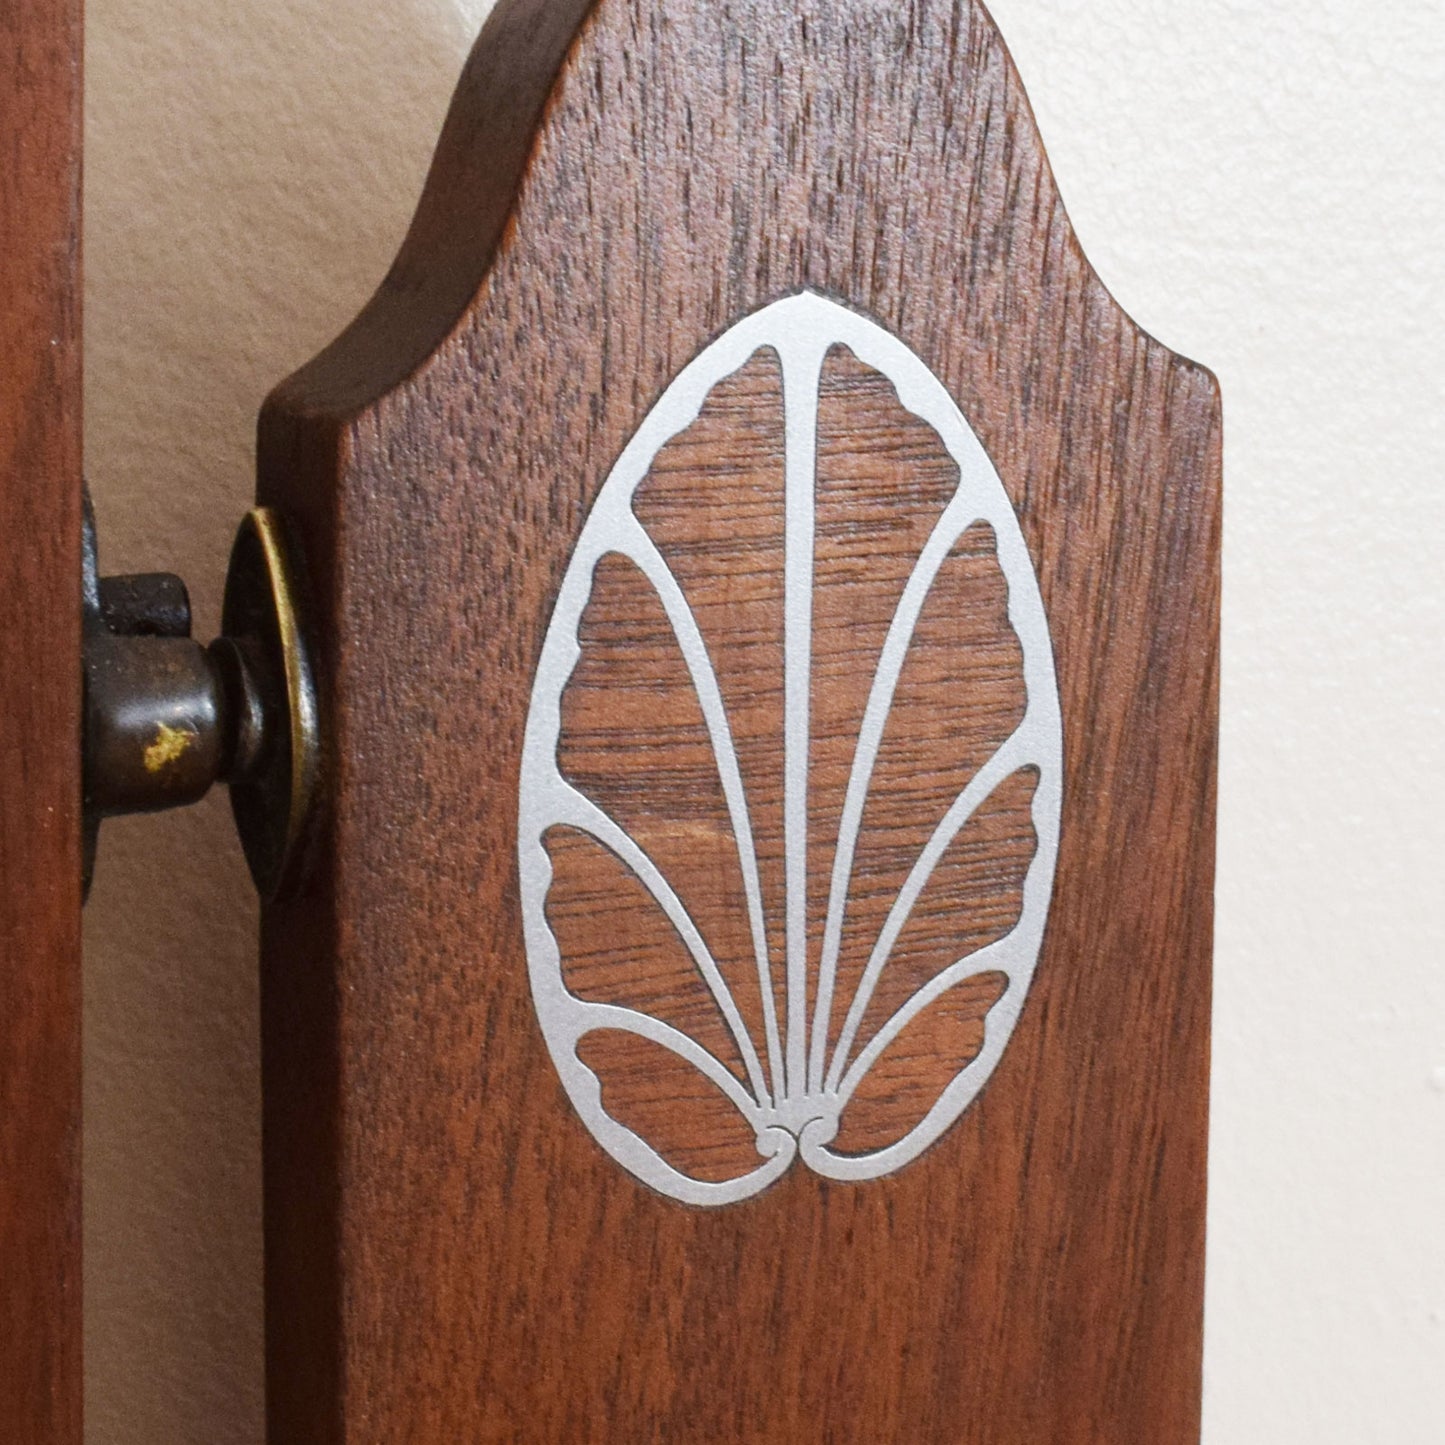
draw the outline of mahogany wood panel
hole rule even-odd
[[[1220,402],[1212,377],[1140,332],[1081,256],[1005,47],[980,5],[868,0],[601,0],[593,7],[501,0],[469,62],[412,235],[377,298],[340,341],[272,395],[260,426],[260,494],[298,519],[318,596],[329,788],[317,868],[301,895],[267,909],[263,931],[269,1404],[273,1441],[879,1441],[1185,1445],[1199,1427],[1217,664]],[[563,575],[604,478],[682,367],[742,318],[805,287],[867,316],[905,343],[955,399],[1000,473],[1048,612],[1063,712],[1064,802],[1053,903],[1034,982],[1010,1047],[980,1096],[927,1153],[886,1178],[841,1184],[797,1166],[750,1200],[702,1209],[655,1194],[603,1152],[571,1104],[545,1046],[529,986],[518,868],[519,777],[531,689]],[[624,559],[600,562],[564,707],[559,759],[665,848],[744,996],[745,932],[707,745],[655,603]],[[835,350],[820,385],[817,494],[818,658],[812,681],[818,803],[809,897],[820,888],[867,662],[920,525],[952,483],[936,441],[857,358]],[[749,775],[777,774],[777,387],[761,351],[659,455],[636,500],[711,636]],[[876,921],[917,838],[907,790],[948,797],[1017,717],[1015,658],[987,527],[960,541],[896,715],[903,732],[858,859]],[[743,1067],[636,876],[583,834],[554,829],[548,914],[571,991],[642,1006],[708,1038],[729,1067]],[[729,1178],[754,1145],[715,1091],[646,1039],[597,1031],[578,1046],[613,1114],[704,1178]],[[901,1036],[837,1144],[865,1152],[896,1136],[941,1057],[967,1061],[1001,985],[985,972],[919,1037]],[[1010,929],[1032,832],[1025,773],[961,834],[938,897],[970,905],[972,947]],[[938,968],[939,912],[926,898],[900,942],[903,992]],[[971,660],[966,701],[930,661],[963,639]],[[758,855],[764,879],[784,861],[762,787]]]
[[[688,602],[714,667],[737,750],[760,879],[773,1020],[786,1019],[784,760],[784,401],[777,355],[764,349],[712,390],[695,421],[661,449],[632,504]],[[599,560],[579,631],[580,657],[563,692],[558,758],[562,775],[626,831],[667,879],[716,960],[767,1088],[776,1095],[782,1073],[777,1023],[771,1036],[750,931],[742,857],[700,700],[660,596],[634,562],[613,553]],[[813,1025],[834,859],[854,753],[884,639],[907,580],[960,479],[958,466],[928,425],[903,407],[891,383],[838,346],[825,357],[820,376],[815,490],[807,864],[807,1019]],[[932,583],[900,676],[862,816],[823,1039],[831,1059],[873,946],[913,863],[955,797],[1016,728],[1026,710],[1020,650],[1006,613],[1008,593],[986,525],[966,529]],[[579,998],[635,1008],[684,1030],[747,1086],[750,1074],[725,1017],[668,918],[614,854],[574,828],[556,828],[546,839],[554,874],[547,902],[568,989]],[[1020,771],[992,793],[938,863],[862,1013],[854,1055],[911,996],[955,961],[1006,934],[1020,918],[1024,872],[1035,851],[1029,778]],[[947,992],[894,1043],[848,1101],[837,1147],[892,1145],[906,1135],[983,1044],[983,1018],[1001,997],[986,975]],[[713,1179],[740,1176],[759,1164],[750,1136],[721,1174],[720,1136],[737,1139],[736,1123],[706,1088],[673,1096],[706,1116],[657,1120],[673,1144],[658,1150],[671,1161],[699,1148]],[[691,1067],[616,1033],[587,1042],[602,1087],[661,1103],[658,1068],[675,1084]]]
[[[79,783],[81,400],[79,224],[81,7],[78,0],[8,0],[0,10],[0,539],[0,594],[5,601],[0,636],[0,1436],[16,1445],[77,1445],[81,1438],[80,1185],[80,876]]]

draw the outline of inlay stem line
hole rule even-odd
[[[872,1037],[842,1078],[837,1090],[838,1108],[843,1108],[884,1051],[923,1010],[956,985],[968,979],[992,972],[1002,972],[1012,977],[1018,954],[1015,938],[1018,932],[1017,924],[1009,935],[950,965],[932,978],[903,1004]],[[992,1009],[983,1021],[987,1025]]]
[[[759,983],[772,1093],[764,1092],[761,1103],[783,1094],[785,1086],[779,1027],[771,977],[758,862],[748,806],[735,743],[714,666],[694,614],[664,556],[630,511],[627,534],[618,538],[619,549],[636,564],[654,588],[674,630],[704,717],[722,786],[738,856]]]
[[[807,896],[808,815],[817,417],[821,369],[829,343],[807,332],[780,339],[785,427],[784,652],[784,819],[787,1010],[787,1098],[796,1099],[806,1096],[808,960]]]
[[[555,825],[571,826],[591,836],[610,851],[635,874],[661,908],[687,948],[736,1041],[758,1106],[766,1108],[770,1099],[757,1053],[735,1002],[705,942],[685,906],[646,851],[602,809],[569,784],[558,778],[553,785],[558,795],[551,815]]]
[[[960,536],[978,519],[976,503],[961,484],[939,517],[905,585],[880,653],[858,736],[838,828],[821,951],[810,1060],[810,1087],[814,1092],[822,1088],[839,953],[858,840],[868,792],[897,687],[920,616],[939,571]]]
[[[741,1084],[731,1070],[707,1050],[676,1028],[652,1017],[621,1006],[578,1000],[578,1022],[586,1025],[576,1030],[576,1040],[602,1029],[612,1029],[629,1033],[660,1045],[697,1069],[723,1092],[754,1129],[761,1132],[768,1124],[766,1112]]]
[[[1026,719],[973,777],[942,818],[914,864],[887,917],[864,970],[831,1061],[826,1087],[831,1093],[836,1090],[880,974],[916,902],[945,851],[980,806],[1006,777],[1031,760],[1032,731]]]

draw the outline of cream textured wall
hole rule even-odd
[[[1168,343],[1213,365],[1224,382],[1228,423],[1224,712],[1206,1408],[1206,1445],[1438,1445],[1445,1437],[1445,535],[1444,199],[1437,148],[1445,130],[1445,29],[1438,0],[996,0],[1086,250],[1129,310]],[[213,627],[229,533],[249,497],[252,417],[267,387],[345,323],[383,272],[408,217],[454,78],[488,0],[89,1],[87,191],[88,464],[110,568],[174,565],[195,580],[201,630]],[[89,1439],[101,1445],[257,1445],[261,1438],[257,1030],[251,899],[220,796],[189,816],[109,825],[87,928],[87,1319]]]

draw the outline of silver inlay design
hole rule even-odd
[[[1048,626],[1032,563],[1003,484],[979,440],[942,384],[900,340],[852,310],[807,292],[771,303],[736,324],[681,371],[633,436],[602,487],[566,571],[534,681],[520,777],[519,848],[521,903],[533,999],[546,1044],[571,1101],[593,1136],[620,1165],[659,1192],[692,1205],[722,1205],[752,1196],[781,1175],[796,1158],[829,1179],[865,1180],[896,1172],[935,1142],[978,1095],[1000,1059],[1019,1017],[1042,944],[1057,857],[1062,771],[1061,713]],[[784,722],[782,796],[786,860],[784,1017],[777,1018],[760,880],[743,777],[708,647],[682,589],[632,509],[633,496],[664,444],[695,422],[712,389],[762,348],[771,348],[781,361],[785,426]],[[565,779],[557,766],[562,696],[580,656],[578,630],[599,560],[611,552],[630,558],[655,588],[680,645],[706,722],[738,849],[763,1004],[760,1037],[753,1036],[699,930],[668,881],[630,835]],[[959,483],[906,582],[880,654],[855,749],[833,862],[812,1017],[808,1016],[807,824],[814,547],[814,473],[820,378],[825,355],[839,344],[892,383],[903,406],[935,430],[959,468]],[[977,521],[991,526],[1008,591],[1008,617],[1020,643],[1027,704],[1021,723],[942,814],[893,903],[829,1053],[829,1027],[853,861],[873,769],[912,636],[935,576],[960,536]],[[579,999],[565,987],[558,945],[545,914],[552,870],[543,835],[558,824],[581,830],[611,851],[641,881],[681,937],[739,1047],[747,1082],[680,1030],[633,1009]],[[1023,767],[1038,771],[1031,809],[1037,845],[1024,877],[1021,915],[1008,935],[955,961],[918,990],[860,1049],[857,1038],[873,989],[930,875],[956,835],[1003,781]],[[580,1038],[596,1029],[625,1030],[668,1048],[711,1080],[752,1126],[760,1162],[752,1171],[721,1183],[691,1178],[605,1111],[598,1078],[576,1055]],[[982,1049],[947,1085],[920,1123],[893,1145],[861,1156],[829,1149],[851,1095],[891,1042],[927,1006],[956,984],[985,972],[1006,975],[1007,990],[987,1015]]]

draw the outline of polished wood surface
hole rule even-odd
[[[261,421],[260,494],[298,519],[319,601],[329,794],[316,868],[302,895],[267,909],[263,932],[269,1405],[272,1441],[869,1441],[1186,1445],[1199,1431],[1217,665],[1220,405],[1213,378],[1139,331],[1081,256],[1004,44],[979,4],[598,0],[562,55],[582,7],[503,0],[473,54],[412,236],[377,299],[345,337],[272,395]],[[1037,974],[1012,1043],[980,1098],[922,1158],[887,1178],[839,1185],[798,1167],[745,1203],[699,1210],[651,1193],[598,1148],[569,1103],[543,1043],[529,990],[517,869],[518,775],[531,684],[561,577],[603,478],[669,382],[707,343],[759,306],[807,286],[870,316],[906,343],[956,399],[1000,472],[1029,548],[1049,619],[1064,715],[1064,811],[1054,900]],[[763,357],[661,461],[640,502],[691,560],[702,596],[740,548],[763,576],[776,445]],[[819,543],[830,567],[856,566],[855,508],[875,509],[865,558],[884,575],[908,549],[909,506],[928,504],[939,458],[875,378],[840,354],[823,398],[819,472],[847,507]],[[551,909],[574,987],[609,991],[653,980],[655,1006],[709,1029],[665,934],[647,923],[627,875],[580,838],[552,840],[571,870]],[[907,715],[926,747],[922,778],[943,792],[1014,711],[990,536],[962,546],[953,599],[928,626],[977,631],[972,650],[996,658],[971,729],[931,730],[941,679],[925,667]],[[670,729],[656,784],[698,832],[699,907],[723,914],[732,885],[708,861],[718,818],[684,700],[633,710],[586,695],[601,673],[579,670],[564,751],[578,770],[627,740],[616,724]],[[752,1144],[634,1043],[583,1043],[628,1121],[720,1178]],[[995,998],[986,977],[881,1079],[852,1147],[877,1148],[919,1102],[929,1059],[965,1059]],[[1028,836],[1026,775],[953,864],[955,894],[974,893],[979,941],[1008,926]],[[609,560],[583,652],[669,680],[666,651],[636,644],[648,598]],[[879,615],[867,587],[846,616],[824,617],[823,774],[858,705],[847,662]],[[863,871],[887,895],[911,818],[896,809]],[[713,470],[747,503],[698,516],[676,499]],[[734,686],[774,717],[765,628]],[[605,933],[626,928],[646,966],[618,973]],[[717,590],[719,607],[770,606],[763,586]],[[904,952],[925,976],[937,941],[925,927]]]
[[[81,1438],[80,1187],[80,885],[79,770],[81,407],[80,302],[80,0],[8,0],[0,10],[0,540],[0,965],[0,1437],[17,1445],[77,1445]]]
[[[631,506],[688,603],[715,672],[739,759],[760,881],[772,1010],[763,1007],[741,858],[699,697],[658,593],[633,561],[613,552],[599,561],[577,636],[581,653],[562,695],[560,773],[635,841],[671,886],[708,947],[754,1051],[752,1070],[678,932],[618,857],[575,827],[554,827],[545,838],[554,874],[546,902],[568,990],[581,999],[636,1009],[680,1028],[748,1086],[754,1070],[773,1098],[781,1092],[786,963],[784,786],[785,408],[777,354],[765,348],[711,391],[696,420],[661,449]],[[827,354],[819,377],[814,519],[807,853],[807,1024],[813,1025],[833,864],[851,766],[881,650],[906,582],[960,482],[960,470],[933,429],[903,406],[891,382],[839,345]],[[932,584],[895,691],[853,857],[822,1057],[832,1059],[872,947],[931,832],[969,780],[1017,728],[1026,710],[1020,647],[1007,618],[1008,591],[986,523],[964,530]],[[940,860],[868,999],[849,1057],[855,1057],[912,995],[953,963],[1006,935],[1020,919],[1024,870],[1035,853],[1031,776],[1021,769],[988,797]],[[716,1182],[758,1167],[753,1140],[677,1055],[612,1029],[584,1040],[610,1114],[632,1127],[674,1166]],[[836,1147],[845,1153],[877,1150],[902,1140],[982,1047],[984,1018],[1003,993],[984,964],[983,977],[958,983],[909,1025],[866,1076],[844,1110]]]

